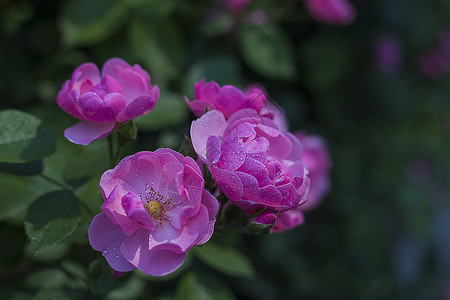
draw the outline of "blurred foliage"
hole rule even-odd
[[[336,27],[319,24],[308,15],[301,0],[272,1],[255,0],[240,14],[231,14],[218,1],[146,0],[41,0],[7,0],[0,3],[0,207],[0,299],[374,299],[447,299],[450,287],[450,107],[449,72],[438,78],[428,78],[420,72],[418,57],[426,49],[438,46],[440,32],[449,26],[450,4],[447,0],[420,1],[353,1],[358,13],[354,23],[346,27]],[[152,278],[137,271],[118,276],[88,243],[87,230],[93,215],[100,210],[99,176],[108,168],[106,141],[97,141],[86,147],[74,145],[64,139],[62,131],[76,121],[56,106],[56,94],[76,66],[89,60],[101,66],[108,58],[116,56],[143,66],[162,90],[160,100],[153,112],[136,120],[139,138],[125,148],[125,154],[167,146],[176,149],[181,145],[188,121],[188,111],[183,102],[183,94],[192,99],[194,82],[202,78],[243,87],[256,83],[262,84],[272,99],[286,111],[291,130],[304,129],[326,137],[333,160],[332,191],[319,208],[308,214],[303,225],[285,234],[250,237],[216,232],[209,244],[193,250],[181,270],[162,278]],[[384,75],[377,66],[375,49],[376,39],[385,34],[395,35],[402,46],[402,58],[394,74]],[[262,9],[267,15],[267,23],[258,25],[251,21],[251,12]],[[51,240],[40,240],[42,231],[52,231]],[[26,126],[26,135],[14,134],[21,125]],[[51,213],[40,213],[44,207],[52,208]]]

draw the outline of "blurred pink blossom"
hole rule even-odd
[[[445,52],[440,49],[430,49],[423,53],[419,56],[418,61],[419,67],[423,75],[429,78],[437,78],[442,76],[449,72],[450,64],[449,57],[445,53]]]
[[[395,74],[402,59],[401,47],[400,43],[396,37],[389,35],[384,35],[378,39],[375,48],[377,63],[379,68],[384,75],[391,76]]]
[[[305,6],[311,15],[317,20],[324,23],[334,25],[347,25],[351,24],[354,20],[356,16],[356,11],[354,7],[351,3],[346,0],[304,0]]]
[[[322,200],[329,191],[330,187],[330,174],[332,163],[325,140],[322,137],[313,135],[308,135],[303,131],[299,131],[295,133],[295,135],[303,145],[304,149],[303,156],[303,162],[307,170],[307,174],[310,179],[310,187],[308,195],[308,200],[303,204],[291,210],[279,213],[277,222],[272,230],[275,233],[292,229],[302,224],[304,220],[303,212],[313,210],[320,204]]]
[[[215,219],[218,209],[218,202],[208,191],[204,190],[204,180],[200,169],[194,160],[170,149],[163,148],[152,152],[143,151],[125,158],[113,169],[105,172],[101,178],[100,185],[103,198],[102,212],[93,219],[89,229],[89,241],[94,249],[101,252],[113,269],[120,272],[130,271],[137,268],[153,276],[161,276],[172,272],[183,264],[186,252],[192,247],[207,242],[213,233]]]
[[[91,63],[81,64],[73,73],[71,80],[67,80],[57,96],[57,103],[62,109],[74,117],[83,121],[65,130],[64,136],[75,144],[86,145],[93,141],[108,136],[118,123],[125,122],[144,114],[152,110],[159,98],[159,88],[150,84],[150,75],[138,65],[131,66],[121,58],[112,58],[105,63],[101,73],[95,64]]]

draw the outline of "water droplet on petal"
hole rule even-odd
[[[104,251],[103,249],[103,254],[107,254],[108,252],[109,251],[105,249]]]

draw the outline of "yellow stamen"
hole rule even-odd
[[[150,214],[154,217],[156,217],[160,216],[162,212],[162,208],[160,203],[157,201],[153,200],[148,203],[148,206]]]

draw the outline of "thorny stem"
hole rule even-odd
[[[96,215],[90,208],[87,204],[82,201],[76,194],[74,189],[70,186],[66,184],[48,176],[44,174],[40,173],[39,176],[45,180],[51,183],[60,187],[65,190],[74,195],[82,207],[93,217]]]

